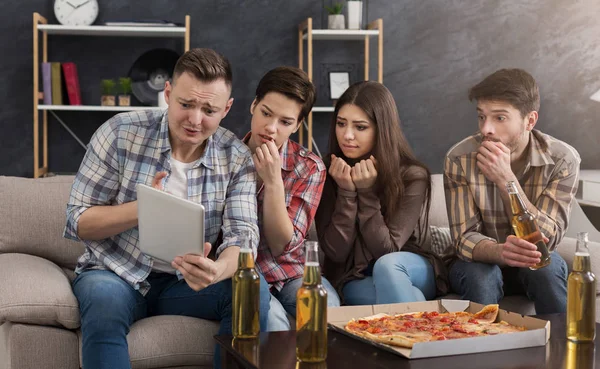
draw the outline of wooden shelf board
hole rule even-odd
[[[151,109],[156,110],[160,110],[164,109],[156,106],[104,106],[82,105],[38,105],[39,110],[69,111],[108,111],[123,112],[130,111],[147,110]]]
[[[68,26],[52,24],[53,25],[41,24],[38,26],[38,30],[47,32],[47,34],[66,35],[101,36],[128,36],[151,37],[181,37],[185,36],[186,27],[146,27],[124,26],[105,26],[101,25],[83,26]]]
[[[364,40],[364,36],[379,36],[379,30],[341,30],[319,29],[313,29],[312,34],[313,40]],[[306,31],[303,35],[303,39],[307,40],[307,34]]]
[[[334,112],[334,108],[333,106],[331,107],[313,107],[312,111],[313,113],[326,112]]]

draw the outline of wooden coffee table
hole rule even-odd
[[[321,369],[363,369],[367,368],[378,369],[421,369],[434,368],[455,369],[517,368],[521,369],[532,368],[560,368],[577,369],[600,368],[600,353],[595,356],[595,349],[598,344],[599,338],[592,344],[573,345],[566,340],[565,314],[556,314],[552,315],[539,315],[535,317],[551,321],[551,337],[547,345],[538,347],[473,354],[438,357],[429,359],[414,359],[410,360],[356,340],[329,329],[328,336],[328,354],[326,362],[319,365],[309,365],[297,363],[295,353],[295,331],[283,332],[262,333],[253,348],[246,346],[246,357],[239,351],[232,348],[232,336],[215,336],[216,341],[221,345],[222,365],[224,369],[240,368],[249,369],[298,369],[302,368]],[[596,330],[600,336],[600,324],[596,323]]]

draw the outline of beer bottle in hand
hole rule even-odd
[[[238,268],[232,278],[233,301],[232,328],[234,338],[254,338],[258,336],[260,330],[259,321],[260,278],[255,269],[254,259],[252,250],[250,246],[251,239],[249,235],[241,236],[241,243],[238,261]]]
[[[577,342],[585,342],[594,341],[595,336],[596,288],[596,278],[591,269],[590,255],[587,243],[588,241],[588,236],[587,232],[580,232],[577,236],[576,252],[573,263],[573,268],[568,278],[567,297],[567,337],[570,341]]]
[[[327,293],[321,282],[321,276],[318,255],[318,243],[313,241],[304,241],[306,258],[304,270],[303,283],[297,293],[296,339],[296,355],[298,360],[302,362],[321,362],[325,360],[327,355]]]
[[[547,246],[543,239],[543,235],[540,231],[534,216],[531,212],[527,210],[514,182],[509,180],[506,185],[510,200],[512,215],[511,223],[515,234],[517,237],[525,240],[537,246],[537,250],[541,253],[541,261],[529,269],[537,270],[550,264],[551,260]]]

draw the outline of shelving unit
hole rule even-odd
[[[313,41],[320,40],[345,41],[351,40],[364,41],[364,80],[369,80],[370,42],[370,37],[377,37],[378,48],[377,59],[377,81],[383,84],[383,20],[379,18],[368,24],[367,29],[363,30],[343,30],[313,29],[313,19],[309,17],[298,25],[298,42],[299,68],[304,70],[304,42],[306,39],[307,45],[307,67],[306,71],[311,81],[313,81]],[[307,117],[307,122],[304,123],[308,135],[307,139],[308,145],[308,149],[312,151],[312,147],[314,142],[313,135],[313,113],[328,112],[334,112],[334,107],[314,107]],[[303,144],[304,129],[299,130],[299,144]]]
[[[48,117],[46,113],[50,112],[69,133],[85,148],[86,146],[69,128],[66,124],[54,111],[92,111],[119,112],[150,109],[159,109],[158,107],[140,106],[97,106],[47,105],[39,104],[38,101],[43,98],[43,92],[40,92],[39,74],[40,70],[40,62],[48,62],[48,35],[72,35],[110,37],[137,37],[184,38],[184,51],[188,51],[190,47],[190,32],[191,20],[189,15],[185,15],[185,26],[179,27],[167,27],[163,26],[153,27],[106,26],[102,25],[84,26],[49,25],[47,19],[34,11],[33,16],[33,124],[34,158],[34,178],[48,174]],[[40,148],[39,119],[39,111],[42,111],[42,145]],[[40,167],[39,158],[40,150],[42,150],[42,166]],[[40,49],[40,39],[41,37],[42,56],[40,61],[39,53]]]

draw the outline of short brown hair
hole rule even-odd
[[[260,102],[269,92],[275,92],[280,93],[302,104],[302,108],[297,121],[301,122],[310,112],[316,100],[316,92],[313,84],[303,70],[295,67],[282,66],[272,69],[263,76],[256,89],[256,103]]]
[[[490,75],[469,90],[468,96],[470,101],[476,100],[501,101],[507,102],[520,111],[522,118],[532,111],[539,111],[540,105],[540,101],[539,88],[534,78],[528,73],[521,69],[501,69]]]
[[[205,48],[193,48],[184,53],[178,60],[175,66],[173,74],[173,81],[175,81],[179,76],[185,72],[189,73],[202,82],[212,82],[222,78],[231,89],[232,83],[232,72],[230,63],[224,56],[211,49]]]

